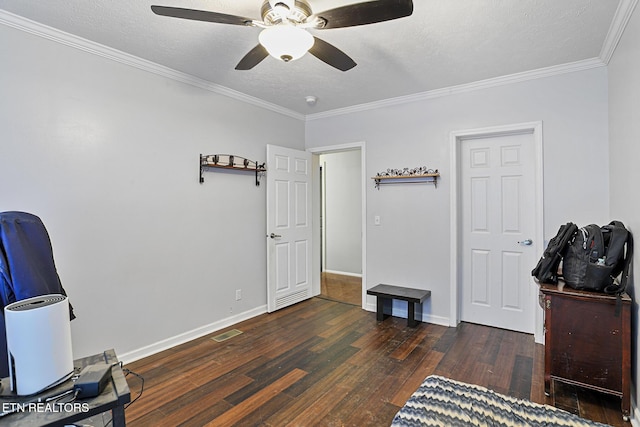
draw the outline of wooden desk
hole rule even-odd
[[[111,371],[112,377],[101,394],[93,398],[78,400],[66,406],[46,406],[41,401],[40,406],[34,406],[41,399],[59,394],[74,387],[73,382],[69,380],[36,396],[23,397],[12,395],[8,378],[2,378],[2,392],[0,398],[0,410],[9,409],[14,404],[22,405],[27,410],[10,413],[0,418],[0,426],[43,427],[61,427],[78,422],[89,424],[96,427],[104,425],[112,418],[111,427],[122,427],[126,426],[124,410],[124,405],[130,401],[130,393],[128,385],[120,366],[116,364]],[[79,373],[85,366],[101,363],[113,364],[119,362],[113,349],[74,361],[75,372]],[[59,400],[60,403],[69,401],[69,396]],[[111,412],[111,417],[107,416],[103,417],[105,412]],[[32,406],[25,406],[31,403]]]
[[[614,395],[620,397],[623,419],[628,420],[630,413],[631,323],[630,319],[631,299],[627,294],[623,294],[619,313],[616,313],[617,297],[612,295],[572,289],[562,283],[558,285],[541,284],[545,317],[545,394],[549,395],[552,391],[552,382],[556,380]]]
[[[407,321],[409,327],[416,327],[418,322],[415,318],[415,306],[417,303],[420,307],[423,301],[430,297],[432,291],[426,290],[409,288],[392,285],[380,284],[367,290],[367,294],[377,296],[377,320],[381,321],[388,317],[384,312],[384,307],[385,301],[390,301],[394,299],[407,301],[408,307],[408,312]]]

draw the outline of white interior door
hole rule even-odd
[[[311,215],[311,153],[273,145],[267,145],[267,187],[266,191],[267,205],[267,283],[268,311],[272,312],[312,297],[311,284],[312,226]]]
[[[535,294],[530,272],[537,260],[536,245],[532,244],[535,231],[535,144],[533,133],[521,133],[462,140],[461,149],[462,255],[462,275],[461,320],[529,333],[534,333]]]

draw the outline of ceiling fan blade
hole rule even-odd
[[[317,29],[324,29],[339,28],[369,24],[401,18],[412,15],[413,9],[413,2],[410,0],[377,0],[343,6],[325,11],[314,15],[306,20],[308,21],[318,17],[326,22],[324,26]]]
[[[264,47],[260,44],[258,44],[242,58],[235,68],[237,70],[247,70],[251,69],[257,65],[268,56],[268,53]]]
[[[238,16],[214,12],[171,7],[153,5],[151,8],[155,14],[163,16],[179,18],[225,24],[240,25],[252,25],[253,20],[249,18]]]
[[[316,37],[314,37],[314,44],[308,52],[329,65],[342,71],[347,71],[356,66],[357,64],[346,54],[336,47],[327,42]]]

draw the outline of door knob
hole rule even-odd
[[[526,239],[522,241],[517,242],[521,245],[524,246],[528,246],[532,245],[533,242],[532,239]]]
[[[273,233],[272,233],[268,236],[272,239],[274,239],[282,237],[283,236]]]

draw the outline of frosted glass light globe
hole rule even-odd
[[[295,60],[303,56],[314,44],[314,39],[312,35],[304,29],[296,27],[292,25],[278,25],[263,29],[259,36],[259,42],[267,51],[272,56],[285,62]]]

